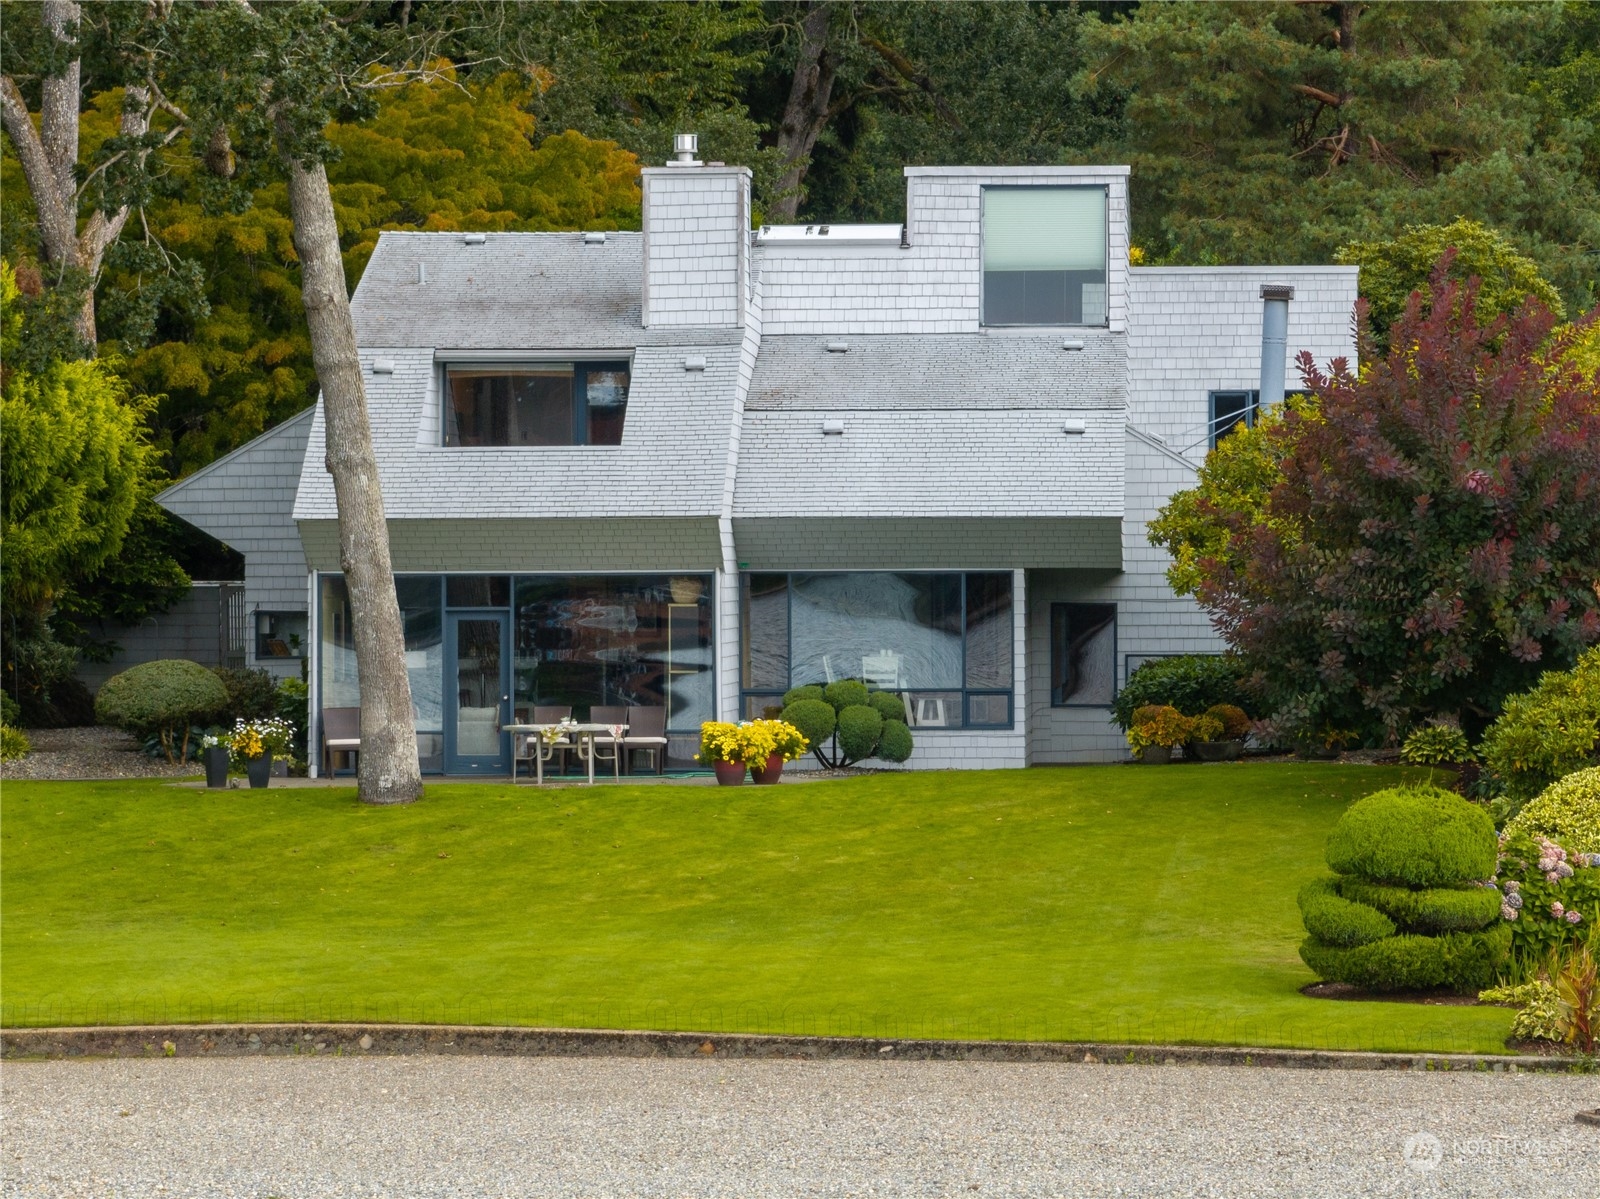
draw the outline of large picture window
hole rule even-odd
[[[1108,318],[1107,289],[1107,193],[1105,187],[990,187],[983,189],[983,324],[988,325],[1106,325]]]
[[[1109,707],[1115,698],[1116,626],[1116,605],[1101,603],[1055,603],[1050,606],[1050,671],[1052,707],[1082,706]]]
[[[445,371],[444,445],[461,447],[520,446],[620,445],[624,425],[630,376],[627,362],[549,363],[447,367]]]
[[[742,577],[745,710],[752,717],[780,704],[783,692],[793,686],[849,679],[863,679],[871,689],[895,692],[905,701],[913,726],[954,728],[1011,727],[1014,647],[1011,573],[848,572],[844,573],[747,574]]]

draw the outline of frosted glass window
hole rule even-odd
[[[990,187],[983,191],[983,320],[986,325],[1104,325],[1107,319],[1107,193],[1103,187]]]

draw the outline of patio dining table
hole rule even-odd
[[[509,724],[502,727],[514,736],[529,734],[533,741],[533,757],[536,769],[536,784],[542,785],[545,765],[558,749],[576,748],[580,759],[587,763],[587,781],[592,786],[595,781],[595,763],[597,759],[612,761],[615,778],[620,778],[621,741],[630,727],[625,724],[571,723],[545,723],[541,724]],[[603,754],[598,743],[602,738],[611,741],[611,754]],[[512,765],[512,783],[517,781],[516,769],[517,757],[513,744]],[[560,736],[551,738],[545,734],[560,730]],[[567,744],[562,743],[569,735],[573,740]]]

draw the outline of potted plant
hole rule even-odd
[[[1229,761],[1238,759],[1251,726],[1250,718],[1244,710],[1232,704],[1218,703],[1207,709],[1203,716],[1217,720],[1221,725],[1221,740],[1197,741],[1196,746],[1197,755],[1203,760],[1214,761]]]
[[[1135,711],[1132,724],[1127,734],[1128,743],[1140,761],[1146,764],[1169,764],[1173,747],[1192,739],[1193,722],[1169,705],[1149,705]]]
[[[703,722],[701,729],[701,744],[695,760],[713,767],[718,784],[723,786],[742,785],[746,771],[744,748],[746,740],[739,726],[732,722]]]
[[[746,726],[747,754],[751,761],[751,775],[754,783],[762,785],[774,785],[779,782],[784,762],[799,759],[809,748],[809,741],[796,727],[782,720],[764,719],[751,722]]]
[[[274,754],[288,754],[293,738],[293,725],[278,717],[247,722],[240,717],[229,739],[229,746],[234,757],[244,761],[251,788],[263,788],[268,786]]]
[[[231,755],[230,747],[219,736],[208,734],[202,739],[202,755],[206,772],[207,788],[224,789],[228,786],[228,777]]]
[[[1191,740],[1185,745],[1185,756],[1198,760],[1212,762],[1236,758],[1241,743],[1226,739],[1226,722],[1209,710],[1204,714],[1192,718]]]

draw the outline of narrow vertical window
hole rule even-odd
[[[1115,604],[1057,603],[1051,605],[1051,706],[1109,706],[1115,697],[1115,643],[1116,609]]]

